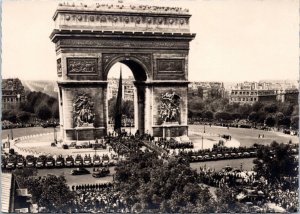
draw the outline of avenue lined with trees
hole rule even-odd
[[[283,127],[287,129],[291,128],[294,129],[298,129],[299,114],[298,109],[298,104],[287,102],[266,102],[268,103],[256,102],[252,104],[254,105],[235,103],[229,103],[229,100],[225,98],[209,99],[206,100],[196,99],[193,97],[189,97],[188,102],[189,113],[188,117],[190,122],[200,121],[231,122],[241,120],[247,120],[249,124],[260,125],[265,125],[269,127]]]

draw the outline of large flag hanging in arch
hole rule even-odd
[[[120,66],[120,73],[119,84],[117,97],[115,109],[115,119],[114,130],[118,133],[120,134],[121,133],[121,129],[122,121],[121,123],[122,117],[122,70]]]

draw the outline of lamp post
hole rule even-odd
[[[204,134],[205,132],[205,123],[204,125]]]
[[[132,126],[131,121],[131,116],[129,119],[130,132],[130,137],[131,135],[131,124]]]
[[[55,125],[53,125],[54,131],[54,142],[56,143],[57,142],[56,139],[56,130]]]

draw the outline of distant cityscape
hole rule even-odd
[[[270,102],[275,101],[297,103],[299,91],[297,85],[297,81],[270,81],[264,80],[266,81],[252,82],[240,82],[233,85],[227,85],[222,82],[203,82],[195,81],[190,83],[188,89],[189,95],[196,96],[204,100],[215,98],[228,98],[230,103],[252,104],[255,102]],[[26,95],[25,91],[40,91],[56,98],[58,89],[55,81],[23,81],[17,78],[11,78],[9,79],[3,79],[2,84],[2,109],[4,110],[13,109],[22,102],[26,101]],[[134,101],[135,88],[133,82],[133,77],[123,79],[122,99]],[[110,78],[108,81],[108,99],[110,99],[117,96],[119,78]]]

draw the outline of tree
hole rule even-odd
[[[289,128],[291,124],[291,121],[289,117],[284,117],[278,120],[278,125],[281,125],[287,128]]]
[[[125,198],[126,202],[132,206],[140,212],[151,212],[151,210],[155,210],[159,212],[182,212],[186,213],[195,212],[208,212],[211,208],[212,198],[207,188],[200,187],[197,183],[197,173],[189,168],[189,164],[184,158],[172,158],[165,162],[157,158],[156,155],[148,151],[142,152],[138,151],[137,153],[131,154],[128,161],[119,163],[121,164],[116,167],[115,182],[115,189],[121,192],[121,195]]]
[[[2,117],[1,119],[3,120],[7,120],[13,123],[15,123],[17,120],[17,115],[16,117],[17,112],[13,110],[5,110],[4,112],[3,110]]]
[[[298,129],[299,127],[299,116],[294,116],[291,118],[291,122],[290,126],[294,129]]]
[[[278,109],[278,107],[277,103],[272,103],[270,104],[269,104],[264,107],[264,111],[267,113],[275,113]]]
[[[231,114],[227,112],[216,112],[215,115],[215,119],[218,120],[231,120],[232,118]]]
[[[259,115],[258,114],[258,113],[254,111],[250,113],[248,119],[252,122],[257,122],[258,120]]]
[[[260,102],[255,102],[252,106],[252,110],[256,112],[260,111],[260,110],[264,109],[264,104]]]
[[[276,119],[275,121],[274,117],[270,116],[268,116],[265,121],[265,124],[270,127],[274,127],[275,123],[276,125]]]
[[[134,106],[133,101],[129,100],[125,100],[124,102],[123,100],[122,107],[122,114],[126,116],[128,118],[134,118]]]
[[[37,111],[37,115],[40,119],[45,120],[50,119],[52,115],[52,113],[48,106],[44,105],[40,107]]]
[[[27,112],[23,111],[20,112],[16,115],[17,119],[18,120],[23,123],[27,123],[30,119],[31,118],[31,114]]]
[[[278,181],[285,176],[297,176],[298,172],[297,167],[298,163],[295,158],[292,154],[291,150],[290,145],[281,143],[280,145],[274,140],[269,147],[262,147],[262,149],[259,149],[257,153],[257,158],[253,161],[254,165],[254,169],[257,173],[257,176],[260,177],[262,176],[272,183]]]
[[[243,213],[247,211],[246,208],[246,206],[238,202],[237,201],[235,197],[236,196],[238,192],[234,187],[230,188],[226,186],[223,187],[216,190],[216,192],[217,200],[215,205],[216,207],[215,208],[218,213]]]
[[[203,117],[210,120],[213,119],[213,112],[211,111],[206,111],[204,112],[203,113]]]
[[[72,201],[75,197],[67,185],[64,177],[62,176],[49,175],[42,177],[26,177],[23,181],[30,194],[32,194],[32,198],[33,202],[38,204],[39,207],[44,207],[46,212],[68,212],[72,206]],[[16,178],[20,180],[20,177]]]

